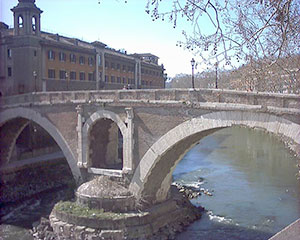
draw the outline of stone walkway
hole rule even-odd
[[[300,240],[300,218],[294,222],[279,232],[269,239],[270,240]]]

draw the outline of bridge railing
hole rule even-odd
[[[231,103],[240,104],[268,106],[283,108],[291,108],[300,109],[300,95],[290,94],[264,93],[258,93],[241,91],[214,89],[146,89],[135,90],[112,90],[90,91],[73,91],[51,92],[44,92],[30,93],[0,98],[1,107],[16,105],[42,104],[76,103],[99,102],[169,102],[191,102]]]

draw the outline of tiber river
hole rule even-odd
[[[206,211],[202,218],[188,227],[185,232],[178,234],[176,239],[198,239],[213,240],[238,239],[260,240],[267,239],[295,220],[300,217],[300,180],[297,180],[297,161],[277,139],[263,132],[244,128],[235,127],[221,130],[202,139],[183,159],[176,168],[173,176],[175,182],[207,189],[211,192],[213,196],[202,195],[192,200],[193,204],[205,207]],[[63,192],[46,194],[40,199],[32,199],[6,213],[0,226],[0,240],[29,240],[33,239],[27,230],[40,216],[49,214],[53,205],[53,199],[57,201],[63,197]]]
[[[234,127],[221,130],[202,139],[183,159],[176,168],[173,175],[174,181],[197,186],[207,189],[214,194],[210,197],[204,194],[192,201],[196,205],[201,205],[207,210],[206,214],[198,221],[188,227],[186,231],[178,235],[176,239],[203,239],[207,240],[242,239],[256,240],[261,239],[267,239],[300,217],[300,180],[297,180],[297,161],[282,144],[274,137],[261,131],[257,131],[245,128]]]

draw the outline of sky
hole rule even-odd
[[[201,60],[188,51],[175,45],[178,40],[184,40],[182,29],[191,29],[191,23],[180,19],[175,30],[172,23],[160,20],[152,21],[151,17],[145,11],[147,0],[101,0],[100,5],[98,0],[36,0],[36,4],[43,12],[41,16],[41,30],[79,39],[89,42],[100,41],[115,49],[125,49],[129,54],[134,53],[151,53],[159,57],[159,64],[163,64],[169,77],[173,77],[177,74],[184,73],[191,74],[192,69],[190,59],[195,58],[196,62]],[[13,26],[13,15],[10,9],[18,4],[18,0],[0,0],[0,21],[4,22],[11,27]],[[200,66],[194,72],[203,71]]]

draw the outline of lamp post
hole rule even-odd
[[[68,74],[69,73],[65,72],[65,77],[67,84],[67,92],[69,89],[69,85],[68,78]]]
[[[218,62],[216,62],[215,65],[216,77],[215,84],[215,88],[218,89]]]
[[[37,83],[36,84],[37,76],[37,72],[35,71],[33,71],[34,83],[34,89],[36,93],[37,91],[37,85],[36,87]]]
[[[194,71],[195,61],[193,57],[191,61],[192,69],[192,87],[194,90]]]
[[[164,89],[166,85],[166,83],[168,78],[167,73],[164,73]]]

